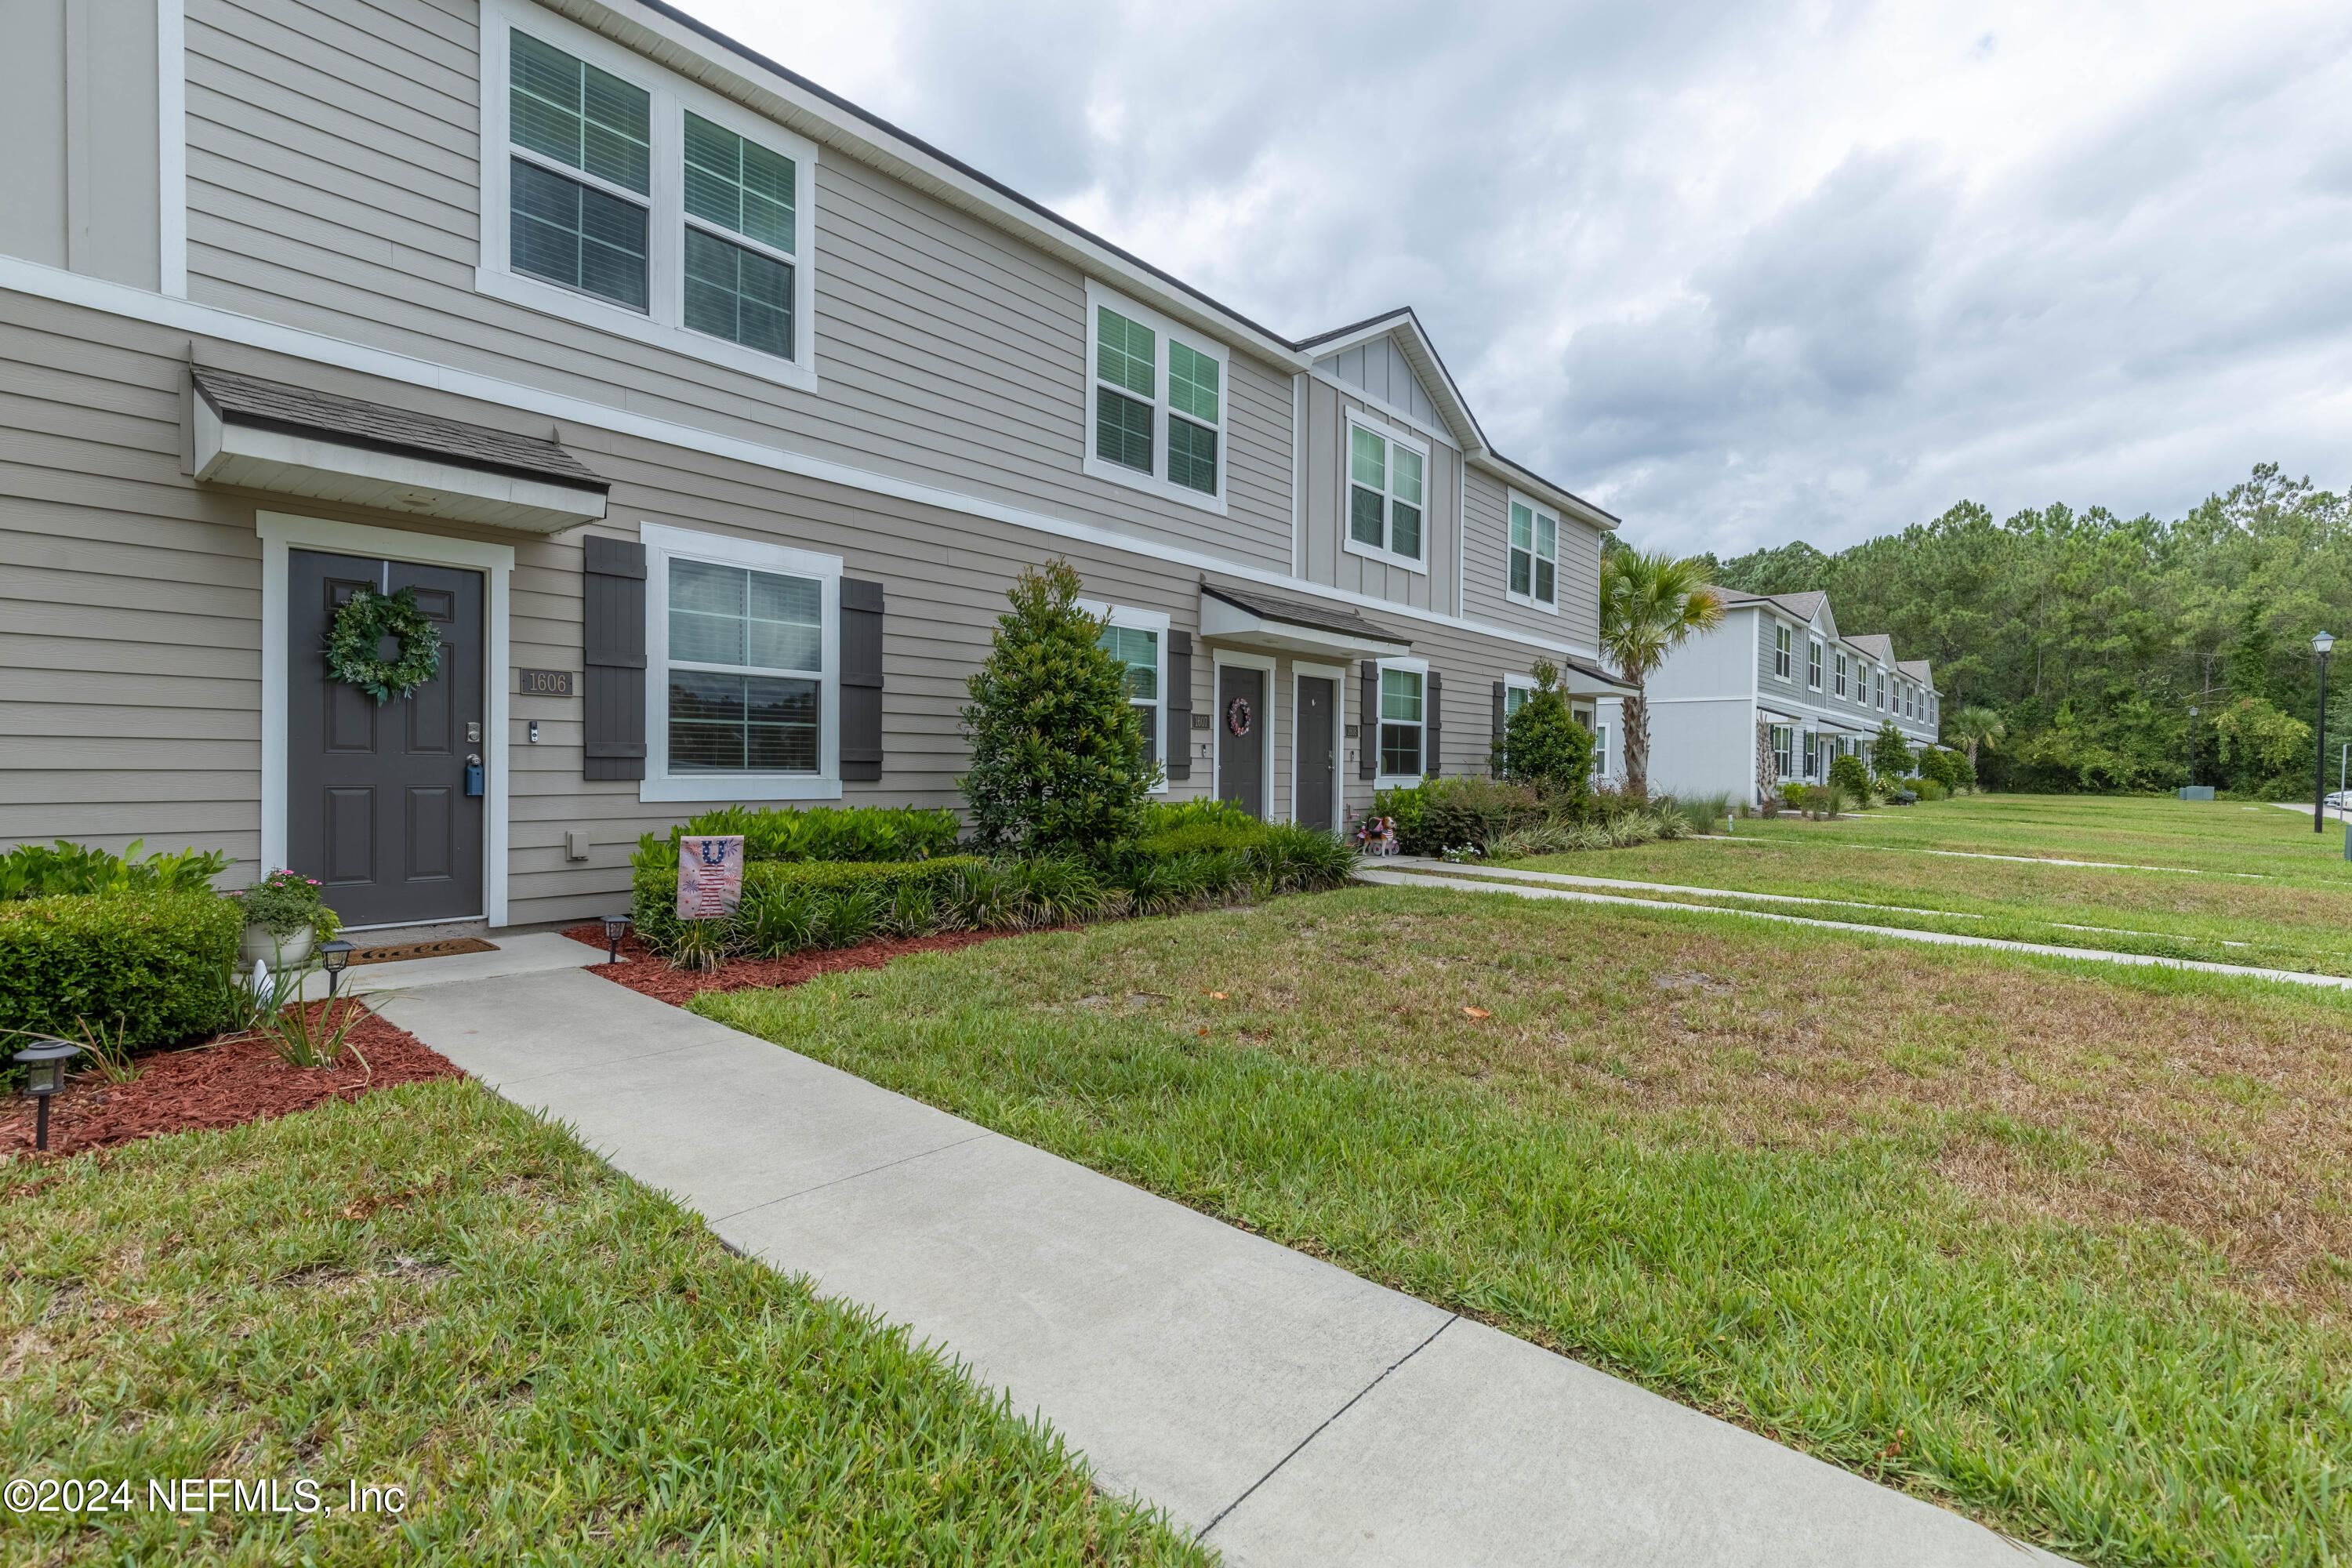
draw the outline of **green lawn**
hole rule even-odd
[[[2341,833],[2313,836],[2307,819],[2266,806],[2084,797],[1978,795],[1829,823],[1740,820],[1728,839],[1689,840],[1513,862],[1521,868],[1823,900],[1819,906],[1753,905],[1815,918],[1938,930],[2032,942],[2352,976],[2352,867],[2343,862]],[[2127,870],[2053,864],[2053,859],[2099,860],[2173,868]],[[1932,850],[2030,857],[2031,860],[1972,858]]]
[[[0,1555],[12,1562],[201,1563],[1206,1563],[1212,1558],[1129,1503],[1097,1494],[1055,1436],[1013,1416],[906,1336],[723,1249],[694,1216],[600,1164],[570,1137],[463,1081],[399,1088],[264,1124],[155,1140],[42,1167],[0,1164],[0,1477],[124,1479],[143,1505],[148,1478],[281,1479],[311,1478],[333,1513],[0,1514]],[[343,1512],[349,1481],[406,1489],[402,1515]]]
[[[701,997],[706,1014],[1600,1366],[2088,1562],[2318,1565],[2352,1551],[2352,1100],[2344,1068],[2352,1006],[2338,995],[2179,973],[2027,960],[1736,921],[1404,889],[1358,889],[1234,910],[1020,939],[769,992]]]

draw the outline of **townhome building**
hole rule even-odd
[[[0,58],[0,352],[7,399],[0,419],[0,839],[194,845],[316,876],[352,928],[425,931],[569,921],[614,902],[636,837],[719,803],[959,804],[960,707],[1015,575],[1057,555],[1079,571],[1176,799],[1217,795],[1265,816],[1340,830],[1382,784],[1486,769],[1512,683],[1549,658],[1587,711],[1622,688],[1597,658],[1597,574],[1608,513],[1496,452],[1412,310],[1287,338],[667,5],[628,0],[24,0]],[[329,676],[322,648],[354,594],[407,589],[441,639],[432,679],[383,702]]]
[[[1727,609],[1719,626],[1682,643],[1643,683],[1651,741],[1648,778],[1651,790],[1696,797],[1724,795],[1757,805],[1784,783],[1822,783],[1836,756],[1866,754],[1884,723],[1895,723],[1915,752],[1937,741],[1941,710],[1927,659],[1899,660],[1890,637],[1883,634],[1841,636],[1828,595],[1819,592],[1770,595],[1716,588]],[[1599,721],[1622,729],[1622,699],[1598,699]]]

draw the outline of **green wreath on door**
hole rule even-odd
[[[441,665],[442,641],[436,626],[417,606],[415,588],[405,586],[388,595],[360,586],[334,616],[325,651],[330,678],[362,689],[381,704],[393,698],[405,698],[436,677]],[[398,657],[388,660],[378,656],[382,641],[388,637],[397,641]]]

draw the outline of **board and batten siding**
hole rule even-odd
[[[1468,473],[1464,543],[1464,614],[1473,619],[1585,647],[1595,647],[1598,637],[1598,595],[1601,531],[1570,515],[1559,516],[1558,615],[1512,602],[1508,595],[1508,489],[1504,482],[1475,467]]]
[[[1396,420],[1366,401],[1318,378],[1307,380],[1307,425],[1302,439],[1305,453],[1302,575],[1309,582],[1449,616],[1454,611],[1455,544],[1461,455],[1456,448]],[[1429,448],[1424,476],[1423,558],[1428,570],[1423,573],[1348,550],[1348,416],[1351,412],[1374,428],[1391,429]]]
[[[686,425],[1282,571],[1291,563],[1290,374],[1235,349],[1227,390],[1227,515],[1221,516],[1084,475],[1087,388],[1084,279],[1059,260],[841,155],[823,155],[816,167],[814,343],[820,389],[807,392],[479,294],[478,39],[475,8],[415,0],[191,0],[187,20],[190,296],[199,300]]]

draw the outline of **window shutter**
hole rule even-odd
[[[839,752],[840,776],[844,782],[873,782],[881,779],[884,757],[882,699],[883,685],[884,585],[877,582],[843,579],[840,585],[840,636],[841,656]]]
[[[644,780],[646,770],[646,573],[645,546],[639,542],[592,535],[584,540],[583,588],[584,680],[584,780]]]
[[[1507,682],[1497,679],[1492,686],[1491,733],[1491,771],[1496,778],[1502,776],[1504,757],[1503,748],[1507,733]]]
[[[1442,771],[1442,676],[1436,669],[1428,672],[1425,686],[1426,697],[1424,742],[1425,751],[1424,763],[1426,775],[1434,779]]]
[[[1168,635],[1163,706],[1166,734],[1164,763],[1166,775],[1171,782],[1189,781],[1191,772],[1191,720],[1192,709],[1192,640],[1189,632],[1172,629]]]
[[[1375,660],[1363,660],[1360,667],[1360,777],[1364,780],[1375,780],[1379,777],[1380,752],[1380,667]]]

